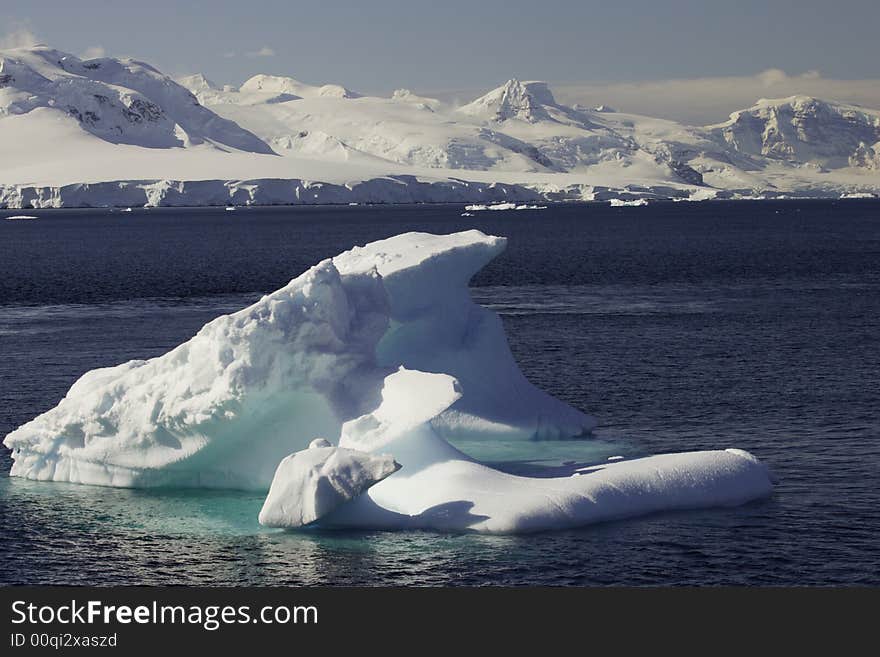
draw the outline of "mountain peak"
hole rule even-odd
[[[464,113],[477,116],[482,116],[499,122],[511,119],[517,119],[531,123],[551,119],[546,107],[556,107],[557,103],[546,82],[530,81],[522,82],[513,77],[503,85],[493,90],[469,104],[459,108]]]
[[[219,91],[223,89],[220,86],[212,80],[208,78],[202,73],[195,74],[181,77],[176,80],[177,82],[195,94],[196,90],[201,91]]]
[[[803,95],[775,99],[760,99],[752,107],[732,113],[728,121],[710,128],[736,150],[751,155],[795,162],[809,162],[833,168],[844,166],[861,166],[864,161],[873,162],[872,146],[880,141],[880,112]]]

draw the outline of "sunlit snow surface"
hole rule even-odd
[[[628,461],[617,460],[574,470],[569,477],[525,477],[502,472],[474,461],[441,438],[431,425],[431,419],[462,396],[456,381],[448,375],[401,370],[385,379],[382,403],[375,412],[343,425],[341,445],[356,449],[392,453],[403,466],[400,472],[375,486],[351,504],[342,506],[325,520],[327,524],[349,527],[422,528],[510,533],[570,528],[609,519],[638,515],[654,511],[738,504],[769,494],[773,488],[766,468],[747,452],[733,449],[661,455]]]
[[[505,247],[505,240],[473,230],[449,235],[409,233],[361,246],[321,263],[248,308],[208,323],[194,338],[162,356],[87,372],[57,407],[10,433],[4,443],[13,450],[13,477],[130,487],[161,486],[266,489],[275,473],[271,525],[296,527],[317,520],[331,526],[396,529],[417,528],[503,533],[562,528],[662,510],[739,504],[772,492],[769,472],[750,453],[729,449],[613,461],[543,477],[503,472],[478,462],[452,446],[446,439],[482,442],[574,437],[586,434],[596,421],[531,386],[515,365],[497,314],[473,303],[467,288],[470,278]],[[364,453],[364,458],[328,447],[278,463],[319,436],[338,437],[339,447]]]

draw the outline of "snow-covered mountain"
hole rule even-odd
[[[284,94],[298,89],[284,82],[258,86],[249,81],[239,89],[221,91],[216,85],[207,89],[201,79],[183,80],[204,104],[259,135],[281,155],[320,157],[340,161],[382,161],[422,168],[525,173],[579,172],[606,162],[612,170],[637,164],[649,177],[684,182],[700,179],[697,174],[682,175],[669,165],[670,159],[640,148],[628,126],[616,126],[603,115],[595,120],[590,112],[558,105],[546,83],[512,81],[459,109],[401,90],[390,98],[345,96],[314,93],[294,98]]]
[[[712,132],[720,136],[736,151],[752,155],[798,163],[813,163],[827,168],[856,167],[878,168],[880,151],[880,111],[820,100],[804,96],[795,96],[787,98],[771,100],[761,99],[753,107],[732,113],[729,121],[713,128]]]
[[[546,83],[538,81],[522,82],[512,78],[505,84],[468,104],[458,109],[465,114],[499,122],[511,119],[515,119],[532,123],[544,120],[553,120],[551,110],[558,107],[555,100]]]
[[[147,64],[130,59],[120,60],[105,58],[86,60],[43,46],[28,49],[18,49],[0,52],[0,116],[36,114],[47,112],[65,115],[79,124],[83,130],[105,141],[151,148],[185,147],[206,144],[256,153],[271,153],[270,149],[256,136],[202,106],[191,92]]]
[[[636,115],[622,114],[601,106],[596,108],[568,107],[557,102],[546,82],[512,80],[458,109],[403,91],[389,99],[319,91],[329,88],[345,90],[337,85],[311,86],[306,93],[295,79],[255,76],[239,89],[205,88],[200,80],[184,81],[205,104],[256,133],[281,154],[323,156],[344,161],[367,156],[418,167],[495,171],[593,173],[598,165],[606,170],[636,167],[640,177],[659,178],[674,183],[741,188],[755,188],[752,172],[782,163],[830,168],[872,168],[878,152],[871,111],[812,100],[808,107],[837,108],[816,114],[805,126],[791,125],[788,131],[814,142],[809,149],[791,149],[792,158],[775,157],[777,150],[752,147],[755,130],[772,139],[772,129],[756,125],[761,119],[745,120],[754,113],[760,115],[761,106],[735,113],[730,124],[700,128]],[[761,101],[768,106],[795,102],[789,101]],[[791,119],[796,122],[804,113],[794,109]],[[844,154],[835,160],[825,156],[833,151]],[[334,102],[343,97],[357,102]]]
[[[217,84],[200,74],[173,81],[146,63],[106,58],[87,60],[42,46],[0,52],[0,205],[124,202],[106,197],[109,181],[125,182],[125,203],[169,203],[356,202],[432,200],[486,201],[519,199],[704,198],[768,195],[838,196],[847,193],[880,193],[880,111],[798,96],[780,100],[762,100],[720,125],[699,127],[597,107],[567,106],[557,101],[546,82],[513,80],[460,107],[400,89],[389,98],[363,95],[337,84],[307,84],[291,77],[256,75],[239,87]]]
[[[288,99],[324,97],[335,98],[357,98],[361,95],[340,85],[328,84],[317,86],[309,85],[298,81],[290,77],[263,75],[254,76],[245,82],[240,89],[244,92],[259,92],[284,96]]]

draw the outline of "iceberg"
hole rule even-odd
[[[648,200],[644,198],[640,198],[631,200],[613,198],[609,200],[611,207],[616,207],[633,206],[635,207],[648,205]]]
[[[540,210],[547,209],[547,205],[540,205],[518,204],[511,202],[501,202],[503,203],[489,204],[478,204],[466,205],[465,208],[466,212],[484,211],[489,210],[495,211],[514,210]]]
[[[308,449],[294,453],[282,460],[277,469],[269,492],[259,515],[259,523],[271,527],[300,527],[318,520],[346,502],[354,499],[374,484],[397,471],[401,467],[390,455],[375,455],[356,450],[334,447],[325,439],[317,439],[310,444]]]
[[[589,432],[596,421],[532,386],[520,372],[509,349],[499,316],[472,302],[467,286],[472,276],[505,248],[506,240],[473,230],[449,235],[407,233],[356,248],[322,262],[246,309],[210,321],[190,340],[153,360],[137,360],[84,373],[56,407],[11,432],[3,443],[13,451],[12,475],[34,479],[128,487],[175,486],[268,490],[280,459],[306,447],[316,436],[339,436],[343,424],[376,408],[385,377],[399,367],[450,374],[468,393],[432,420],[432,426],[445,438],[489,439],[496,437],[520,439],[573,437]]]
[[[617,457],[553,477],[514,475],[476,461],[454,446],[455,440],[561,439],[586,435],[596,420],[530,385],[513,360],[499,316],[472,301],[467,285],[475,273],[504,250],[507,240],[474,230],[446,235],[407,233],[358,247],[322,262],[247,308],[209,322],[193,338],[161,356],[86,372],[56,407],[11,432],[3,443],[13,451],[12,477],[127,487],[177,486],[269,490],[259,518],[265,526],[295,528],[316,523],[329,528],[424,529],[504,533],[561,529],[659,511],[736,505],[771,494],[774,483],[766,467],[751,454],[735,449],[665,454],[629,460]],[[339,436],[335,446],[320,436]]]

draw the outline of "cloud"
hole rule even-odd
[[[258,50],[245,53],[246,57],[275,57],[275,50],[267,46],[264,46]]]
[[[104,47],[98,45],[96,46],[91,46],[87,48],[80,54],[80,58],[85,60],[88,59],[102,58],[106,56],[106,52]]]
[[[783,70],[775,68],[771,68],[760,73],[755,76],[762,85],[766,87],[771,87],[776,84],[778,84],[787,80],[788,76]]]
[[[229,51],[222,54],[222,57],[228,59],[237,57],[236,56],[236,52],[232,51]]]
[[[0,37],[0,49],[27,47],[32,46],[40,42],[36,35],[26,25],[18,25],[10,31]]]
[[[568,104],[580,103],[587,106],[608,105],[622,111],[666,118],[694,125],[705,125],[725,121],[731,112],[751,106],[760,98],[780,98],[795,95],[806,95],[876,108],[880,108],[880,79],[846,80],[824,78],[818,71],[813,70],[797,75],[791,75],[780,69],[771,68],[751,76],[710,77],[691,79],[674,79],[628,83],[570,83],[550,84],[558,101]]]

